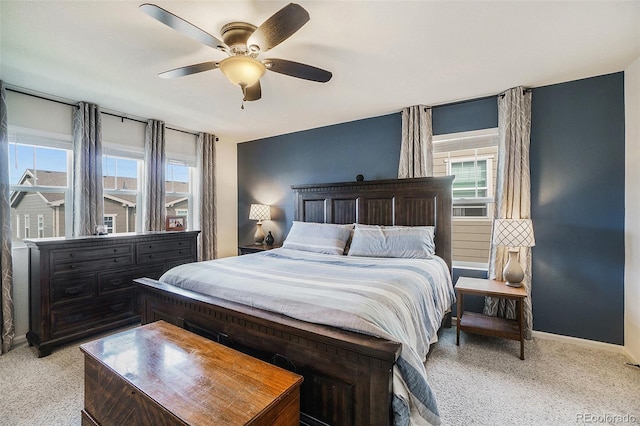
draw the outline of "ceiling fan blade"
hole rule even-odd
[[[268,70],[302,79],[324,83],[329,81],[332,77],[332,73],[328,71],[309,65],[287,60],[272,58],[274,59],[267,59],[263,61]]]
[[[255,101],[260,99],[261,97],[261,86],[260,81],[259,81],[252,86],[246,87],[244,90],[244,101]]]
[[[210,70],[218,68],[218,62],[212,61],[187,66],[174,69],[164,72],[158,74],[158,76],[166,79],[182,77],[185,76]]]
[[[259,47],[261,52],[265,52],[276,46],[285,40],[297,31],[308,22],[310,18],[308,12],[298,4],[290,3],[269,18],[257,28],[249,38],[246,45],[251,49],[252,45]]]
[[[175,30],[200,42],[206,45],[226,52],[228,48],[224,42],[185,20],[160,7],[153,4],[143,3],[139,8],[148,15],[153,18]]]

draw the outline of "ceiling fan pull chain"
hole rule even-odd
[[[241,110],[244,110],[244,102],[246,98],[246,85],[245,85],[241,86],[241,87],[243,95],[241,106]]]

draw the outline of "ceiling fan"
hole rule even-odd
[[[230,56],[220,61],[210,61],[177,68],[158,74],[161,78],[176,78],[219,68],[232,83],[241,87],[244,101],[254,101],[261,98],[261,90],[260,79],[267,70],[302,79],[324,83],[332,78],[331,72],[309,65],[283,59],[271,58],[260,60],[256,59],[260,53],[264,53],[283,42],[308,22],[310,18],[308,12],[298,4],[291,3],[279,10],[258,27],[245,22],[230,22],[221,28],[221,40],[183,19],[156,5],[147,3],[140,5],[140,9],[146,14],[171,28],[204,44],[227,53]]]

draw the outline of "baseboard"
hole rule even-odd
[[[18,336],[14,336],[13,342],[12,343],[12,347],[15,347],[23,345],[27,343],[26,335],[20,335]]]
[[[533,330],[532,333],[532,337],[536,338],[559,341],[561,342],[570,343],[586,347],[624,354],[628,357],[635,363],[638,363],[624,347],[625,346],[574,337]],[[457,323],[457,317],[452,317],[452,324],[454,327]]]
[[[626,347],[624,348],[623,349],[623,353],[630,359],[633,364],[639,364],[640,366],[640,358],[635,357]]]
[[[597,349],[620,353],[625,353],[624,346],[620,345],[596,341],[580,338],[549,333],[533,330],[532,333],[532,337],[563,342],[570,343],[594,349]]]

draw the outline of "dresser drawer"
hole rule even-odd
[[[138,255],[142,254],[155,253],[170,251],[177,251],[186,249],[190,252],[192,244],[190,240],[186,239],[177,239],[170,241],[154,241],[143,243],[142,242],[137,244],[137,249]]]
[[[68,302],[79,302],[83,300],[89,300],[93,297],[95,286],[95,274],[87,274],[70,278],[65,278],[53,279],[51,282],[52,290],[52,304],[57,305]]]
[[[161,264],[156,266],[145,268],[141,268],[119,271],[104,273],[100,273],[98,276],[98,295],[106,294],[124,289],[133,287],[133,280],[139,278],[146,277],[158,280],[163,273],[163,268]]]
[[[193,259],[193,252],[191,246],[174,249],[168,249],[164,251],[158,252],[150,252],[144,253],[138,252],[137,261],[139,264],[143,264],[161,262],[185,258],[189,259]]]
[[[113,245],[98,247],[87,247],[70,249],[56,250],[51,252],[51,257],[52,263],[89,260],[100,259],[107,257],[114,257],[131,254],[132,248],[132,244],[124,244],[120,245]]]
[[[81,329],[82,330],[105,323],[109,323],[118,319],[130,317],[138,314],[137,303],[137,299],[133,288],[116,298],[100,302],[87,304],[79,307],[64,309],[51,309],[51,332],[54,337],[73,333]]]
[[[125,267],[134,263],[132,253],[123,256],[109,257],[80,261],[76,261],[68,263],[58,263],[52,265],[52,271],[54,275],[75,272],[83,272],[101,270]]]

